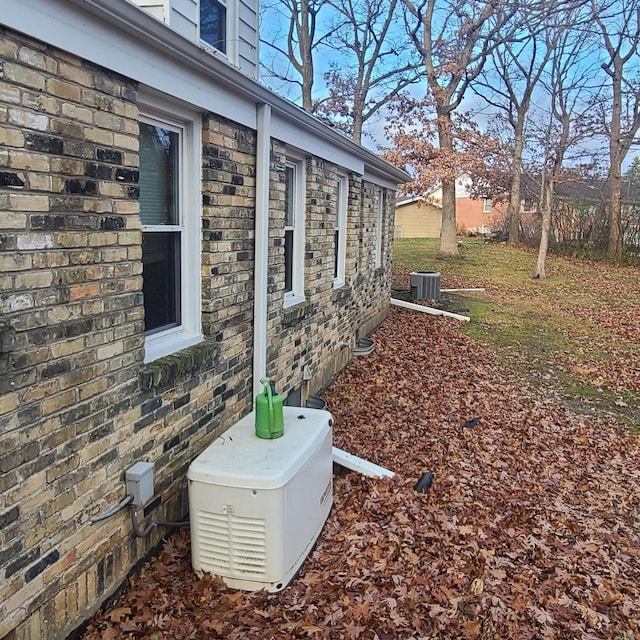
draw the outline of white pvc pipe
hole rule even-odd
[[[444,292],[486,292],[485,288],[449,288],[445,289],[442,289],[439,291]]]
[[[271,122],[271,107],[266,104],[259,104],[257,110],[256,188],[255,203],[255,253],[254,276],[254,343],[253,366],[253,395],[257,396],[261,390],[260,379],[266,377],[267,293],[268,254],[269,218],[269,184],[270,162]]]
[[[450,317],[465,322],[469,322],[470,318],[469,317],[429,307],[428,307],[392,298],[390,300],[391,304],[405,308],[429,314],[434,315]]]
[[[332,446],[333,461],[340,465],[369,477],[385,477],[392,478],[395,474],[391,471],[371,462],[340,449]]]

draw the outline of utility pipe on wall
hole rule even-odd
[[[260,379],[266,376],[267,295],[268,271],[269,204],[270,145],[271,141],[271,107],[266,104],[258,104],[257,109],[256,189],[255,202],[255,237],[254,274],[254,346],[253,369],[253,397],[257,396],[261,389]]]

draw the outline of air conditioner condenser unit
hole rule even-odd
[[[258,438],[255,433],[253,412],[241,420],[219,437],[192,462],[188,471],[192,553],[192,565],[197,574],[208,572],[222,577],[227,586],[237,589],[279,591],[291,581],[312,548],[328,516],[332,503],[332,417],[328,411],[284,406],[284,436],[272,440]]]

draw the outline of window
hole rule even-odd
[[[227,54],[227,13],[226,2],[219,0],[200,0],[200,39],[223,53]]]
[[[142,233],[143,288],[145,321],[145,361],[150,361],[201,341],[200,324],[200,249],[198,224],[199,180],[195,169],[198,157],[194,142],[197,127],[195,121],[171,120],[155,115],[142,117],[140,123],[139,152],[140,174],[139,183],[140,193],[139,198]]]
[[[347,216],[348,194],[348,178],[344,175],[337,175],[336,198],[336,215],[334,237],[334,287],[337,288],[343,286],[345,282],[346,240]]]
[[[304,300],[304,234],[305,216],[304,212],[305,202],[304,196],[305,182],[304,162],[299,159],[289,159],[285,165],[285,215],[284,238],[285,286],[284,307],[291,306]]]
[[[485,198],[483,204],[483,212],[486,213],[490,213],[492,208],[492,200],[487,198]]]
[[[382,189],[376,189],[376,205],[375,242],[374,263],[376,268],[380,267],[382,263],[382,250],[383,228],[384,195],[384,194]]]
[[[526,197],[523,201],[522,206],[522,212],[527,213],[531,212],[533,208],[531,199],[527,198]]]

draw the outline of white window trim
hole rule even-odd
[[[200,161],[201,153],[201,115],[185,108],[182,104],[157,98],[155,95],[146,101],[141,96],[140,113],[140,121],[171,129],[180,133],[179,190],[179,203],[180,227],[182,231],[181,256],[181,325],[145,336],[145,362],[149,362],[202,342],[201,319],[201,241],[200,219],[201,183]],[[154,226],[147,227],[143,225],[142,231],[158,228]]]
[[[226,23],[225,27],[226,31],[226,52],[221,51],[200,37],[200,0],[198,0],[197,13],[198,18],[197,33],[198,40],[201,46],[207,50],[226,59],[235,66],[239,66],[239,13],[237,0],[216,0],[226,8]]]
[[[490,213],[493,205],[492,200],[488,198],[485,198],[483,202],[483,213]]]
[[[336,214],[336,230],[338,230],[338,262],[337,275],[334,279],[333,288],[339,288],[345,285],[346,259],[347,231],[347,218],[349,182],[347,176],[343,174],[337,174],[337,185],[341,186],[337,189]]]
[[[380,188],[376,188],[375,197],[376,218],[375,227],[375,239],[374,262],[375,268],[379,268],[382,264],[382,251],[383,229],[383,223],[384,219],[383,212],[383,190]]]
[[[294,222],[293,229],[293,251],[292,290],[285,293],[283,304],[285,309],[305,301],[304,288],[305,256],[305,233],[306,217],[305,212],[306,204],[305,200],[306,188],[306,172],[304,159],[297,156],[287,156],[286,166],[294,168],[293,211]]]

